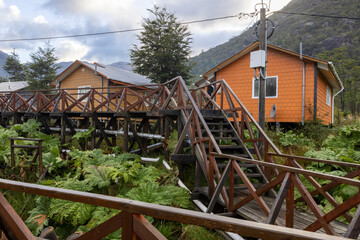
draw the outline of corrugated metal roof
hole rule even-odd
[[[105,76],[109,79],[126,83],[128,83],[136,85],[144,85],[151,84],[151,83],[150,79],[136,73],[117,68],[113,66],[108,65],[96,64],[98,63],[93,64],[86,62],[81,61],[85,65],[86,65],[91,68],[95,71],[95,65],[96,67],[96,71],[100,74]]]
[[[84,61],[79,61],[77,60],[63,72],[55,78],[52,82],[53,85],[56,85],[63,80],[68,76],[75,70],[80,66],[83,65],[91,69],[95,72],[95,67],[97,74],[101,75],[107,79],[128,84],[139,85],[147,85],[151,84],[151,80],[146,77],[133,72],[132,72],[117,68],[113,66],[96,63],[92,64]]]
[[[19,81],[17,82],[1,82],[0,85],[0,92],[1,92],[8,91],[6,92],[12,91],[16,91],[20,90],[29,86],[29,84],[25,81]]]

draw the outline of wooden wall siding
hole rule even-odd
[[[101,80],[101,76],[95,75],[93,71],[83,66],[81,66],[77,69],[62,81],[60,87],[62,89],[73,88],[77,88],[80,86],[91,86],[91,88],[101,88],[102,86]],[[95,89],[101,93],[102,91],[107,98],[108,84],[108,80],[104,78],[103,81],[103,85],[104,89]],[[126,99],[131,103],[137,101],[138,97],[134,95],[128,94]],[[68,94],[69,93],[76,99],[78,99],[78,90],[68,90]],[[112,88],[109,92],[116,92],[121,90],[121,88]],[[102,101],[101,97],[97,93],[94,97],[100,101]],[[72,111],[81,111],[81,109],[75,106]],[[112,83],[109,85],[112,87],[118,86],[122,86]],[[116,107],[110,105],[110,108],[114,111]],[[104,106],[103,111],[106,111],[106,108]],[[83,100],[83,104],[87,103]],[[97,101],[94,105],[98,105]],[[123,108],[123,103],[122,106]]]
[[[101,76],[95,75],[93,71],[83,66],[81,66],[78,68],[61,82],[60,87],[61,89],[72,88],[77,88],[80,86],[89,86],[89,85],[93,88],[97,87],[101,87]],[[72,95],[75,99],[78,99],[78,91],[76,90],[68,90],[68,93]],[[80,109],[76,107],[72,110],[75,111],[80,111]],[[107,86],[107,80],[104,80],[104,86]],[[102,99],[97,99],[100,100]]]
[[[277,105],[277,121],[282,122],[301,122],[302,118],[302,93],[303,71],[303,61],[297,57],[269,48],[268,53],[267,76],[278,76],[278,94],[277,98],[266,98],[265,115],[266,113],[266,121],[273,122],[274,120],[270,118],[271,107],[275,104]],[[252,80],[254,76],[254,70],[250,68],[250,53],[227,66],[217,72],[217,80],[224,79],[231,87],[256,120],[258,117],[258,99],[252,98]],[[306,68],[305,77],[306,81],[305,96],[305,120],[312,120],[312,111],[308,111],[313,107],[314,85],[314,66],[313,62],[306,62]],[[324,89],[324,79],[321,75],[318,80],[320,87],[319,89],[318,104],[322,105],[323,99],[325,106],[321,107],[320,114],[325,119],[321,119],[327,124],[331,122],[331,107],[326,105],[326,85]]]
[[[331,87],[327,82],[322,74],[319,73],[318,76],[318,96],[317,100],[318,108],[318,118],[320,118],[323,122],[325,124],[330,124],[332,119],[332,113],[331,102],[330,106],[326,104],[326,92],[327,86]]]

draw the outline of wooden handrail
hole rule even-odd
[[[209,228],[232,232],[240,234],[240,235],[264,239],[288,239],[311,240],[317,239],[330,240],[343,240],[347,238],[332,236],[295,229],[288,230],[289,228],[260,223],[216,215],[203,213],[195,211],[159,205],[132,200],[92,193],[83,192],[40,185],[14,181],[10,180],[0,179],[0,188],[12,191],[23,192],[54,198],[56,198],[78,202],[120,210],[136,214],[142,214],[162,219],[188,224],[192,224]]]
[[[360,168],[360,164],[344,162],[337,161],[331,160],[319,159],[306,157],[300,156],[291,155],[287,154],[281,154],[269,152],[266,154],[273,156],[281,157],[291,159],[295,159],[308,161],[329,164],[341,166],[355,168]]]
[[[273,168],[284,171],[289,172],[306,175],[314,177],[323,178],[321,179],[331,180],[350,185],[360,187],[360,180],[352,179],[344,177],[327,174],[298,168],[289,166],[282,165],[274,163],[264,162],[261,161],[244,158],[232,155],[224,154],[220,154],[213,152],[209,153],[215,157],[219,157],[231,159],[238,161],[242,161],[243,162],[256,164],[262,166]]]

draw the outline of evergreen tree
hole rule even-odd
[[[144,19],[142,24],[144,31],[137,36],[140,42],[140,46],[134,45],[130,55],[132,63],[134,67],[134,71],[150,78],[152,82],[163,83],[177,76],[182,76],[186,81],[191,77],[190,73],[191,67],[189,63],[188,57],[190,53],[191,33],[189,32],[187,27],[180,24],[174,14],[167,12],[165,8],[160,9],[159,7],[154,6],[154,10],[147,10],[154,15],[152,19],[148,18]]]
[[[52,87],[48,84],[57,76],[56,71],[59,67],[54,64],[57,59],[58,58],[54,56],[54,52],[55,48],[48,42],[46,42],[43,48],[39,47],[39,49],[34,53],[30,53],[31,61],[27,64],[26,75],[26,79],[29,84],[30,89],[48,89]]]
[[[8,79],[9,78],[11,82],[18,81],[24,81],[25,79],[24,69],[24,65],[20,63],[19,58],[19,57],[14,50],[11,54],[11,56],[7,57],[4,65],[3,68],[9,75]]]
[[[360,86],[359,82],[360,76],[360,60],[355,50],[346,46],[341,46],[343,47],[333,49],[328,51],[324,51],[316,56],[320,58],[325,59],[334,63],[336,70],[340,77],[342,81],[344,86],[344,90],[340,93],[340,104],[335,104],[340,107],[342,111],[348,111],[354,114],[358,114],[360,111],[360,94],[358,93],[360,90]]]

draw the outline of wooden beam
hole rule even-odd
[[[291,183],[290,174],[291,173],[286,173],[282,184],[274,202],[270,211],[270,213],[268,217],[265,222],[266,223],[270,224],[274,224],[276,219],[277,218],[280,211],[285,198],[287,194]]]
[[[232,162],[230,159],[227,164],[225,168],[217,185],[213,195],[207,208],[206,213],[211,213],[219,197],[219,195],[223,187],[225,182],[228,178],[229,173],[231,168],[232,168]]]
[[[122,240],[136,240],[136,237],[133,231],[133,213],[126,211],[122,211],[121,213],[122,231]]]
[[[296,229],[289,229],[285,227],[276,226],[233,218],[208,214],[195,211],[164,206],[127,199],[92,193],[82,192],[68,189],[64,189],[15,181],[0,179],[0,188],[13,191],[29,193],[44,196],[79,202],[116,209],[128,211],[137,214],[142,214],[151,216],[156,218],[179,222],[186,224],[193,224],[207,228],[227,231],[237,233],[243,236],[265,239],[283,239],[306,240],[345,240],[345,238],[309,232]]]
[[[232,163],[233,167],[240,177],[246,186],[250,193],[256,201],[266,216],[268,216],[270,212],[270,210],[266,203],[260,196],[256,194],[256,190],[246,175],[237,163],[236,161],[232,161]]]
[[[95,227],[89,231],[76,238],[78,240],[99,240],[105,237],[115,231],[121,228],[122,224],[121,220],[122,218],[121,213],[118,213],[118,214],[104,222]]]
[[[139,214],[134,214],[133,217],[133,229],[136,236],[143,240],[166,240],[166,239],[150,222],[143,216]]]
[[[354,239],[357,239],[359,235],[360,231],[360,207],[358,207],[356,212],[355,215],[350,223],[350,224],[347,231],[346,230],[345,237],[346,237]]]
[[[287,196],[286,197],[286,227],[293,228],[294,226],[294,183],[291,181]]]
[[[255,191],[256,195],[260,196],[265,193],[269,191],[276,186],[282,182],[285,175],[284,173],[283,173],[279,175],[274,179],[265,185],[261,187]],[[248,195],[248,196],[241,200],[228,210],[230,211],[234,211],[242,206],[246,204],[254,199],[253,195]]]
[[[337,235],[332,226],[328,224],[328,223],[324,218],[324,214],[321,210],[304,185],[301,181],[298,175],[293,174],[292,176],[292,180],[294,183],[296,187],[305,200],[307,204],[307,205],[312,211],[314,215],[317,219],[327,234],[332,235]]]
[[[16,212],[8,202],[2,193],[0,193],[0,217],[5,227],[4,229],[1,229],[8,235],[10,231],[17,239],[31,240],[35,240],[34,236],[24,223],[17,213]]]

